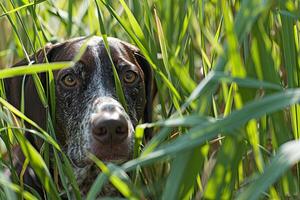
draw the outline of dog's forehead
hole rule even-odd
[[[105,48],[104,42],[101,37],[94,36],[90,38],[80,38],[69,41],[68,42],[65,48],[65,52],[66,60],[71,60],[75,58],[77,54],[79,54],[82,49],[86,48],[80,59],[80,61],[84,63],[88,66],[94,67],[96,62],[105,62],[109,61],[109,57]],[[116,38],[108,37],[107,39],[110,50],[111,56],[115,64],[117,65],[123,62],[130,62],[137,65],[134,55],[134,51],[138,50],[134,46],[120,40]]]

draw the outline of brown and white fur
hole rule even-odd
[[[54,71],[56,101],[55,128],[57,140],[64,152],[69,158],[73,166],[80,189],[84,196],[100,171],[95,169],[93,162],[87,156],[89,151],[105,162],[123,162],[133,158],[134,128],[140,121],[149,122],[151,118],[152,96],[152,73],[149,65],[138,49],[134,46],[115,38],[107,38],[114,64],[121,82],[128,109],[128,113],[118,100],[112,66],[103,41],[101,37],[95,36],[91,38],[77,38],[61,43],[47,46],[30,57],[35,63],[54,62],[73,60],[84,44],[88,46],[82,56],[72,67]],[[25,83],[25,115],[46,129],[46,110],[39,99],[32,77],[27,75]],[[5,79],[7,100],[16,107],[20,108],[22,77]],[[38,150],[43,142],[27,132],[26,136]],[[33,187],[38,187],[34,175],[30,172],[25,179],[25,183]],[[39,74],[44,88],[46,84],[46,73]],[[28,61],[24,60],[14,66],[27,65]]]

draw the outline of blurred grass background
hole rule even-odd
[[[140,124],[136,130],[137,142],[145,127],[154,127],[155,137],[141,149],[140,143],[136,143],[136,158],[120,166],[112,164],[105,165],[100,161],[93,158],[105,174],[99,174],[86,199],[93,199],[107,180],[107,175],[112,183],[126,198],[135,199],[299,199],[300,176],[298,162],[300,158],[300,145],[297,141],[300,136],[300,92],[299,88],[300,75],[299,18],[300,9],[298,0],[135,0],[92,0],[86,1],[76,0],[0,0],[0,68],[4,69],[35,52],[49,42],[60,42],[72,37],[107,34],[130,42],[139,47],[152,67],[155,75],[155,81],[159,89],[154,104],[154,122],[150,124]],[[63,154],[50,137],[55,135],[53,129],[43,130],[38,129],[34,134],[40,134],[56,152],[55,161],[58,175],[54,177],[48,172],[49,146],[38,152],[33,150],[22,134],[22,124],[16,128],[11,113],[28,122],[25,116],[7,104],[2,86],[0,83],[0,135],[3,140],[0,173],[0,199],[28,199],[41,198],[32,189],[24,187],[21,179],[15,176],[9,179],[3,174],[7,168],[13,173],[14,169],[9,156],[12,145],[16,142],[30,149],[27,156],[27,161],[39,175],[48,199],[58,199],[65,195],[69,199],[81,199],[71,168],[66,157],[57,156]],[[5,70],[0,71],[0,78],[19,75],[25,72]],[[42,70],[48,71],[56,66],[44,64]],[[34,74],[41,68],[30,69],[26,73]],[[45,94],[44,104],[51,103]],[[131,176],[124,176],[123,172],[128,172]],[[63,187],[58,187],[58,182],[62,182]],[[44,163],[39,165],[33,161]],[[69,183],[73,189],[69,190]]]

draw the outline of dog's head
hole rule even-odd
[[[93,37],[91,38],[77,38],[63,43],[52,45],[48,45],[45,49],[40,51],[35,55],[36,61],[41,63],[46,61],[46,57],[49,62],[70,61],[78,54],[83,45],[87,45],[86,49],[79,60],[72,67],[60,70],[54,72],[56,93],[56,131],[58,142],[62,145],[65,152],[73,163],[75,171],[79,178],[79,182],[84,183],[89,176],[92,164],[86,153],[91,152],[103,161],[123,162],[131,158],[133,154],[134,136],[134,128],[142,118],[147,123],[151,118],[152,96],[151,85],[152,87],[152,75],[150,67],[137,48],[127,43],[115,38],[108,38],[108,42],[110,49],[112,58],[121,82],[128,109],[128,113],[118,100],[114,78],[112,65],[101,37]],[[46,115],[35,88],[32,78],[29,76],[25,83],[25,114],[44,128],[46,124]],[[21,77],[7,80],[6,88],[9,101],[18,107],[21,93]],[[45,82],[46,78],[44,73],[41,77],[42,82]],[[23,65],[27,63],[21,62],[16,65]],[[35,141],[36,145],[39,146],[39,142]]]

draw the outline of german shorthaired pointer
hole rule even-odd
[[[118,101],[111,62],[105,48],[102,38],[95,36],[91,38],[76,38],[62,43],[46,46],[45,51],[41,50],[31,57],[37,63],[46,63],[46,57],[49,62],[70,61],[78,54],[82,45],[87,44],[86,51],[74,66],[62,70],[54,71],[56,95],[56,111],[55,120],[57,138],[63,149],[72,162],[78,183],[83,195],[87,192],[99,172],[88,158],[87,153],[91,152],[103,161],[123,162],[133,157],[134,128],[141,119],[148,123],[151,119],[152,95],[152,73],[149,65],[136,47],[120,40],[115,38],[108,38],[111,55],[122,85],[128,108],[128,114]],[[39,99],[32,77],[27,75],[25,87],[25,114],[42,127],[46,128],[46,111]],[[16,77],[5,80],[6,91],[8,99],[15,107],[20,108],[22,77]],[[34,144],[37,149],[41,148],[42,141],[27,133],[27,138]],[[33,187],[37,188],[36,182],[29,172],[25,176],[25,182]],[[42,82],[46,86],[46,73],[39,74]],[[23,60],[15,66],[25,65],[28,63]]]

